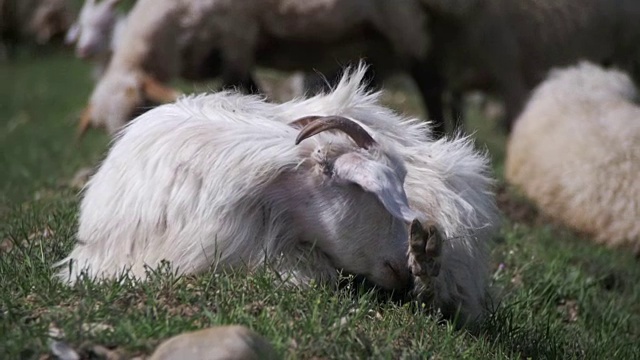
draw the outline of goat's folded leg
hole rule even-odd
[[[433,297],[433,288],[432,280],[439,275],[441,266],[441,256],[444,238],[436,225],[432,224],[422,225],[418,220],[414,220],[411,225],[410,229],[409,250],[409,267],[413,275],[418,278],[418,281],[422,283],[423,289],[422,293],[428,297]]]

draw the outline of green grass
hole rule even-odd
[[[25,58],[16,63],[0,64],[0,257],[0,349],[1,359],[38,358],[48,353],[48,328],[63,329],[66,341],[76,349],[87,349],[96,344],[116,348],[130,356],[150,353],[161,340],[184,331],[222,324],[244,324],[267,337],[284,357],[296,358],[379,358],[489,359],[512,358],[555,359],[640,359],[640,265],[624,250],[606,249],[550,224],[530,211],[519,198],[508,192],[509,205],[505,209],[526,210],[520,221],[507,219],[493,249],[493,284],[497,310],[475,331],[458,330],[410,303],[392,302],[371,291],[354,291],[348,287],[337,292],[321,287],[298,289],[280,284],[268,268],[255,274],[204,274],[199,276],[175,277],[167,268],[154,271],[148,283],[114,282],[98,285],[86,280],[68,288],[53,280],[51,265],[70,251],[77,222],[78,192],[67,184],[79,168],[94,165],[103,157],[109,138],[94,130],[80,145],[73,142],[76,118],[92,87],[88,66],[63,53],[55,53],[39,58]],[[478,146],[491,151],[497,175],[502,173],[504,138],[493,129],[494,124],[483,119],[477,109],[470,109],[471,122],[477,128]],[[393,107],[412,113],[423,111],[409,87],[408,93],[396,90],[388,98]],[[102,331],[87,329],[98,324]]]

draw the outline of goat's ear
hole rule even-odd
[[[153,102],[160,103],[167,103],[172,102],[176,100],[180,94],[180,92],[172,88],[161,83],[152,77],[145,74],[142,79],[142,86],[143,92],[147,98]]]
[[[333,178],[355,183],[366,191],[374,194],[394,217],[410,222],[416,217],[415,212],[410,209],[405,191],[404,192],[403,181],[392,168],[382,163],[371,160],[358,153],[348,153],[337,158],[333,165]]]

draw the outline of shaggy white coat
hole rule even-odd
[[[261,264],[266,254],[284,254],[291,258],[299,258],[300,236],[305,231],[284,220],[291,213],[311,214],[304,224],[318,238],[327,238],[328,226],[316,232],[314,222],[336,225],[335,218],[345,214],[351,223],[338,237],[316,243],[331,260],[318,256],[306,274],[316,278],[331,278],[336,267],[364,275],[383,285],[393,284],[384,268],[385,262],[403,261],[406,269],[408,243],[407,222],[411,217],[435,222],[446,236],[440,274],[432,282],[436,306],[453,311],[459,308],[464,318],[475,318],[482,314],[488,275],[487,244],[497,224],[497,216],[487,158],[475,150],[468,138],[432,141],[427,123],[397,115],[379,103],[380,93],[367,94],[363,87],[364,67],[346,76],[331,93],[277,105],[259,99],[226,92],[182,99],[176,103],[152,110],[131,123],[117,138],[101,168],[88,184],[81,205],[78,245],[61,264],[66,265],[70,258],[90,267],[90,274],[112,276],[124,266],[131,266],[134,274],[141,276],[144,264],[155,265],[166,257],[185,272],[204,271],[217,261],[218,267]],[[293,142],[298,130],[285,124],[307,115],[341,115],[360,123],[384,149],[368,156],[389,167],[405,188],[394,192],[395,206],[361,191],[367,184],[345,190],[335,184],[320,192],[324,203],[330,203],[325,219],[303,202],[290,176],[281,176],[301,167],[335,161],[336,157],[354,149],[352,141],[341,133],[324,132],[294,147]],[[260,196],[276,192],[295,200],[287,202],[291,209],[279,208],[265,218]],[[403,209],[402,193],[406,193],[411,209]],[[354,199],[334,201],[343,192]],[[69,278],[64,267],[60,277]],[[313,186],[324,189],[316,180]]]
[[[508,144],[506,166],[506,179],[517,186],[546,214],[581,232],[592,235],[597,242],[612,245],[635,245],[636,252],[640,251],[640,151],[640,109],[637,90],[628,76],[617,70],[607,70],[586,61],[575,66],[552,71],[547,80],[537,87],[523,112],[518,119]]]

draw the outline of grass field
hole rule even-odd
[[[63,330],[65,341],[88,357],[94,344],[118,350],[127,357],[149,354],[161,340],[184,331],[220,324],[244,324],[267,337],[285,358],[372,358],[495,359],[510,358],[555,359],[640,359],[640,265],[628,252],[598,247],[564,229],[552,225],[511,192],[500,196],[506,215],[503,228],[493,247],[493,278],[498,308],[477,331],[460,331],[411,305],[384,300],[371,291],[355,294],[347,288],[337,293],[320,287],[305,290],[279,286],[268,269],[250,276],[242,274],[206,274],[190,277],[176,277],[167,269],[156,270],[147,283],[109,283],[98,285],[85,280],[69,288],[52,279],[51,265],[70,251],[77,222],[78,192],[68,184],[78,169],[98,163],[108,146],[107,136],[94,130],[80,145],[74,142],[75,120],[92,87],[88,66],[66,54],[54,53],[38,58],[25,58],[15,63],[0,63],[0,359],[46,359],[49,353],[48,333],[51,328]],[[478,147],[490,150],[498,177],[502,172],[504,138],[496,135],[491,124],[470,109],[471,120],[478,128]],[[421,111],[411,92],[394,91],[388,98],[394,107],[414,113]]]

